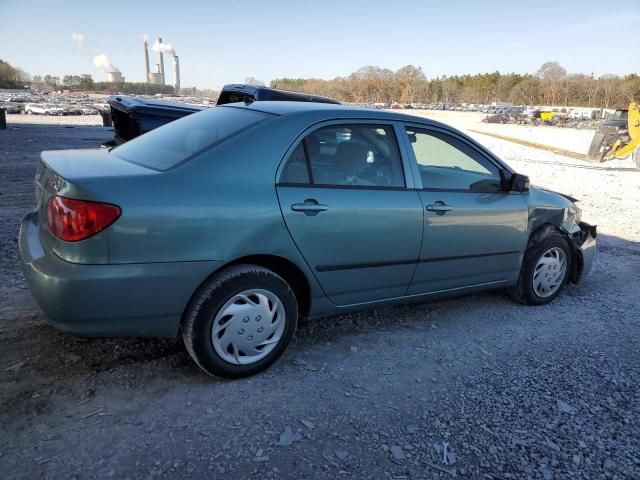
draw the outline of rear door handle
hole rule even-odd
[[[318,203],[316,199],[307,199],[302,203],[296,203],[291,205],[291,211],[302,212],[306,215],[316,215],[324,211],[328,210],[328,205]]]

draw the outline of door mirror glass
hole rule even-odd
[[[520,174],[514,173],[511,177],[510,181],[511,191],[520,192],[525,192],[529,191],[530,185],[530,181],[528,176]]]

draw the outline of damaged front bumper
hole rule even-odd
[[[589,274],[592,268],[597,251],[597,227],[583,222],[579,222],[576,229],[571,236],[576,261],[574,265],[571,279],[573,283],[578,283]]]

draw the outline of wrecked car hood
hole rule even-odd
[[[578,202],[579,200],[574,197],[570,196],[570,195],[555,191],[547,189],[540,187],[534,187],[540,190],[562,196],[563,197],[574,203]]]

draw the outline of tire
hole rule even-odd
[[[193,296],[184,314],[181,327],[184,344],[191,357],[201,369],[210,375],[230,379],[235,379],[253,375],[266,369],[281,356],[294,334],[297,325],[298,307],[295,295],[286,281],[272,271],[256,265],[237,265],[222,271],[205,282]],[[245,347],[255,355],[243,355]]]
[[[588,152],[588,158],[593,161],[601,162],[603,157],[601,150],[601,147],[605,139],[605,135],[601,133],[597,132],[592,139]]]
[[[545,237],[535,240],[532,238],[527,248],[517,283],[509,291],[510,296],[517,302],[529,305],[542,305],[550,302],[557,297],[567,283],[572,267],[573,258],[571,249],[566,239],[559,231],[552,229]],[[534,275],[543,275],[546,271],[540,271],[536,272],[536,268],[544,255],[552,251],[551,258],[555,253],[559,253],[563,251],[565,260],[564,273],[561,277],[557,279],[557,286],[554,291],[548,291],[546,296],[541,295],[536,288],[534,282]],[[558,273],[558,270],[551,270],[550,274]]]

